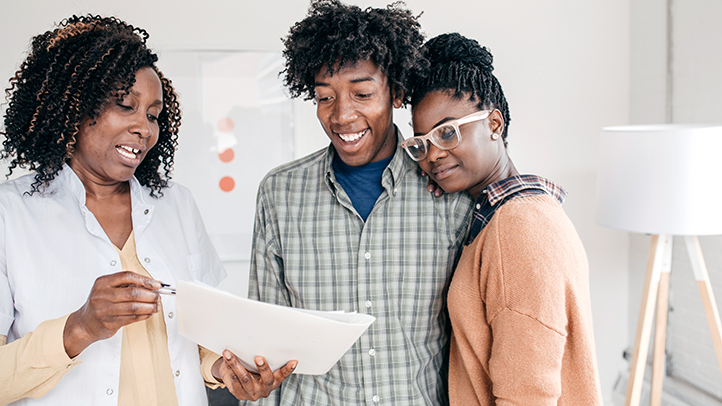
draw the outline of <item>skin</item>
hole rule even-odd
[[[163,107],[162,85],[156,73],[148,66],[136,72],[134,85],[124,99],[111,99],[95,120],[87,118],[81,123],[73,153],[69,165],[79,177],[86,190],[86,206],[95,216],[113,244],[122,248],[132,231],[131,202],[129,181],[148,152],[157,143],[159,132],[157,118]],[[162,288],[159,281],[126,271],[99,277],[95,282],[86,303],[68,317],[63,336],[66,353],[73,359],[94,342],[112,337],[123,326],[148,319],[161,309],[160,295],[155,290]],[[224,357],[216,361],[212,368],[213,375],[227,386],[236,397],[242,400],[255,400],[266,397],[292,373],[297,364],[294,360],[273,373],[262,356],[255,358],[259,374],[250,373],[243,368],[234,354],[224,350]]]
[[[69,165],[79,177],[86,190],[86,206],[96,217],[111,241],[118,247],[122,247],[132,230],[130,190],[128,181],[148,151],[157,142],[158,132],[157,117],[162,108],[162,90],[159,78],[151,68],[142,68],[136,74],[136,82],[128,95],[122,100],[110,100],[94,122],[87,118],[81,123],[74,152]],[[146,320],[160,310],[160,295],[154,291],[161,287],[160,282],[129,272],[122,272],[99,277],[95,282],[86,303],[69,317],[64,330],[65,351],[72,359],[94,342],[112,337],[122,326],[138,321]],[[122,147],[133,148],[139,153],[123,152],[133,157],[126,157],[119,151]]]
[[[490,184],[514,175],[518,173],[508,155],[501,136],[494,140],[492,134],[502,134],[504,122],[499,110],[493,110],[487,119],[462,125],[460,129],[461,133],[461,143],[451,150],[444,151],[431,144],[427,156],[418,163],[422,170],[446,193],[465,191],[476,197],[481,190]],[[469,100],[468,95],[455,99],[450,91],[438,90],[429,93],[413,108],[412,119],[415,136],[424,135],[440,124],[466,116],[479,110],[477,100]]]
[[[88,118],[84,119],[76,136],[75,150],[69,164],[85,186],[86,192],[86,205],[94,214],[111,240],[117,247],[122,248],[132,229],[130,191],[128,181],[149,151],[157,142],[159,131],[157,120],[163,106],[163,97],[161,83],[158,77],[150,67],[140,68],[136,75],[136,81],[129,94],[122,99],[110,100],[95,121]],[[132,149],[139,152],[134,153],[124,149]]]
[[[351,166],[359,166],[385,159],[393,155],[396,149],[396,136],[392,118],[393,108],[401,108],[402,101],[391,91],[387,76],[370,60],[361,60],[352,65],[345,65],[330,76],[327,66],[322,67],[316,75],[314,90],[316,94],[317,116],[323,128],[343,162]]]
[[[285,379],[292,374],[297,365],[297,361],[291,361],[274,372],[269,367],[264,357],[260,356],[255,357],[254,361],[258,370],[258,374],[246,370],[242,365],[240,361],[232,352],[226,350],[222,353],[223,357],[216,361],[212,367],[212,373],[214,377],[225,384],[229,391],[240,400],[258,400],[259,398],[266,397],[274,390],[278,388]]]

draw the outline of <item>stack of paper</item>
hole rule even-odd
[[[360,313],[328,312],[293,308],[269,304],[239,297],[224,291],[194,282],[179,281],[176,295],[177,305],[178,327],[180,334],[219,354],[226,348],[237,355],[247,369],[257,371],[254,361],[255,356],[264,356],[272,370],[276,370],[292,360],[298,360],[298,366],[293,373],[317,375],[327,373],[376,318]]]

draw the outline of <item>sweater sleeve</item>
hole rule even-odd
[[[0,347],[0,400],[0,404],[6,404],[26,397],[39,398],[44,395],[56,385],[64,375],[83,362],[69,358],[65,351],[63,340],[63,332],[68,315],[60,318],[43,322],[32,332],[19,339]]]
[[[489,362],[489,372],[497,405],[556,405],[562,391],[562,365],[567,337],[568,293],[576,284],[573,280],[585,264],[586,258],[573,228],[559,205],[548,201],[533,198],[510,202],[498,210],[490,227],[482,256],[482,267],[488,267],[489,280],[483,288],[486,292],[487,316],[492,330],[493,340]]]
[[[493,383],[493,392],[498,406],[547,405],[557,405],[557,400],[561,394],[561,367],[565,338],[531,317],[505,308],[491,323],[494,338],[489,365],[491,379]]]

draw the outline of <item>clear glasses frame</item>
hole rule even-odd
[[[461,135],[459,127],[464,124],[470,123],[482,120],[488,117],[492,110],[481,110],[460,118],[446,122],[435,127],[425,135],[415,136],[402,141],[401,145],[410,157],[415,161],[423,160],[427,156],[429,148],[429,142],[441,150],[449,150],[458,146],[461,141]]]

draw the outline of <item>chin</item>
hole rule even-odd
[[[460,191],[464,189],[459,188],[447,181],[439,181],[435,179],[432,178],[433,181],[447,194],[459,192]]]

